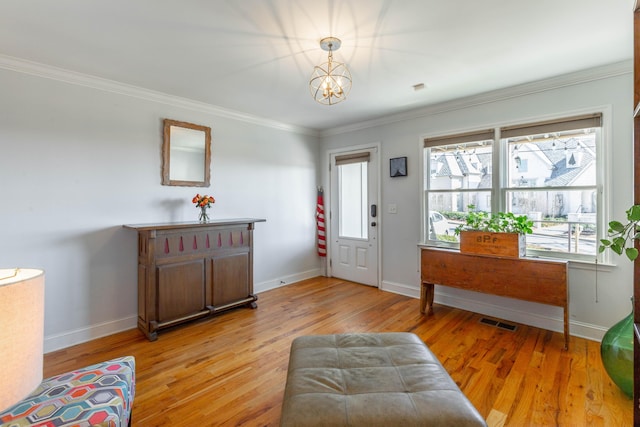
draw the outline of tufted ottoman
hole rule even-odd
[[[132,405],[135,393],[135,359],[130,355],[45,379],[36,390],[20,402],[0,413],[0,427],[22,427],[26,426],[49,427],[89,427],[93,426],[110,427],[125,427],[130,424]]]
[[[281,420],[281,427],[300,426],[453,426],[458,427],[487,425],[476,409],[461,391],[426,345],[413,333],[376,333],[305,336],[296,338],[292,343]]]

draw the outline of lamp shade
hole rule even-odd
[[[44,318],[44,271],[35,269],[0,269],[0,366],[2,370],[0,377],[0,411],[8,408],[18,402],[37,388],[43,377],[43,340]]]

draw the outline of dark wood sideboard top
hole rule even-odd
[[[244,224],[260,222],[266,222],[266,219],[254,218],[233,218],[231,219],[218,219],[210,220],[206,223],[202,223],[198,221],[172,222],[160,223],[134,224],[127,224],[123,226],[126,228],[133,229],[141,231],[148,230],[176,229],[185,228],[219,226],[224,226]]]

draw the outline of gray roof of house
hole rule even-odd
[[[552,171],[550,177],[545,180],[545,185],[552,186],[568,186],[579,176],[585,167],[580,167],[575,168],[567,167],[566,156],[566,150],[582,150],[582,164],[586,167],[596,159],[591,151],[595,151],[595,147],[591,146],[586,149],[580,148],[579,144],[586,144],[574,138],[570,138],[566,140],[544,141],[536,143],[540,153],[546,157],[552,165]],[[455,154],[451,152],[439,154],[436,158],[437,165],[436,170],[436,176],[448,176],[455,175],[451,169],[449,161],[455,161],[461,172],[464,174],[477,171],[471,171],[462,154]],[[478,153],[476,155],[481,165],[478,170],[482,175],[479,186],[479,188],[490,188],[492,184],[491,161],[493,156],[489,153]]]

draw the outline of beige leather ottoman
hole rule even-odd
[[[486,426],[484,419],[461,391],[426,345],[414,333],[379,333],[375,334],[349,334],[306,336],[296,338],[292,344],[280,426],[405,426]]]

